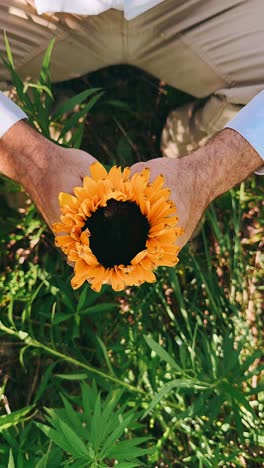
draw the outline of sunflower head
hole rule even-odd
[[[170,192],[164,185],[164,176],[159,176],[150,184],[149,179],[149,170],[145,169],[130,177],[130,169],[126,168],[122,171],[120,167],[115,166],[108,172],[100,163],[96,162],[90,166],[91,176],[86,176],[83,181],[83,187],[74,187],[74,195],[59,193],[59,200],[61,212],[61,222],[53,224],[53,229],[57,235],[55,241],[71,262],[74,262],[74,276],[72,280],[72,288],[78,288],[87,280],[95,291],[100,291],[103,284],[107,283],[111,285],[114,290],[119,291],[128,286],[139,285],[146,281],[154,282],[156,278],[153,270],[159,266],[174,266],[178,261],[177,254],[179,249],[175,244],[177,237],[183,233],[183,229],[176,226],[178,219],[175,214],[176,210],[175,206],[169,198]]]

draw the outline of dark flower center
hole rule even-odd
[[[83,229],[88,228],[91,234],[90,239],[90,247],[100,264],[107,268],[111,268],[119,264],[129,265],[135,255],[146,248],[146,242],[148,237],[149,225],[147,218],[141,212],[137,204],[133,202],[123,202],[110,199],[105,207],[100,208],[88,218]]]

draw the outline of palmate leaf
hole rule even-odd
[[[76,411],[73,408],[66,398],[62,395],[61,396],[64,404],[65,410],[64,415],[66,412],[70,426],[79,436],[83,436],[84,435],[86,431],[83,427],[83,421],[80,414]]]
[[[75,428],[73,422],[72,424],[71,418],[65,409],[66,408],[57,408],[55,409],[45,408],[45,410],[47,414],[46,418],[49,423],[56,429],[60,424],[60,420],[61,421],[70,427],[76,432],[78,436],[82,438],[86,432],[82,432],[82,419],[81,421],[82,416],[80,413],[76,412],[76,413],[77,414],[73,416],[80,418],[80,425],[77,421]]]
[[[61,420],[58,419],[56,422],[56,427],[54,428],[41,423],[35,423],[39,429],[45,433],[49,439],[50,439],[67,453],[72,454],[75,458],[80,459],[88,460],[89,455],[86,447],[82,441],[70,427]]]
[[[131,421],[134,415],[132,414],[131,413],[128,417],[124,418],[122,422],[116,428],[107,438],[104,443],[101,450],[101,457],[105,457],[109,456],[109,454],[112,448],[112,446],[119,438],[127,427]]]
[[[120,423],[120,415],[124,412],[124,408],[120,407],[119,409],[115,409],[123,392],[119,391],[113,395],[109,395],[109,397],[105,400],[104,405],[102,412],[103,429],[102,430],[102,440],[104,440],[111,434],[112,434],[115,429]]]
[[[118,444],[112,448],[108,454],[108,457],[112,458],[121,459],[119,458],[126,459],[130,459],[133,457],[138,457],[153,453],[156,448],[143,448],[139,447],[142,443],[151,439],[150,437],[140,437],[138,438],[134,438],[130,440],[126,440],[118,442]]]
[[[123,435],[126,428],[134,421],[136,416],[134,410],[130,410],[125,413],[126,404],[117,407],[118,402],[123,392],[119,391],[109,394],[105,400],[102,400],[95,384],[91,387],[82,381],[82,403],[83,411],[75,411],[66,398],[62,396],[64,404],[64,408],[58,409],[46,409],[48,425],[37,423],[37,425],[46,435],[50,439],[70,456],[73,456],[66,463],[74,462],[74,466],[91,466],[88,464],[99,463],[94,466],[102,467],[106,466],[104,460],[107,458],[114,458],[119,462],[131,463],[126,466],[145,466],[138,458],[152,453],[153,449],[140,446],[150,439],[149,437],[139,437],[128,440],[119,440]]]

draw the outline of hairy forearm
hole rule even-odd
[[[51,194],[51,185],[50,180],[52,171],[51,166],[52,161],[59,159],[60,151],[60,147],[49,141],[23,121],[19,121],[7,131],[0,140],[0,173],[21,184],[34,202],[39,211],[50,226],[54,218],[50,219],[51,217],[50,212],[55,210],[54,206],[54,200],[49,201],[48,198]]]
[[[209,197],[211,201],[223,193],[227,191],[248,177],[252,173],[263,165],[263,160],[254,149],[240,134],[233,130],[226,128],[219,133],[213,138],[206,145],[195,152],[195,157],[200,160],[200,164],[203,175],[204,184],[208,184],[210,193]]]
[[[8,130],[0,140],[0,172],[10,178],[21,184],[28,190],[32,184],[34,178],[38,179],[43,172],[47,169],[48,161],[47,156],[51,148],[52,143],[47,140],[23,121],[19,121]]]
[[[50,227],[59,219],[60,213],[58,198],[60,191],[71,193],[74,187],[82,185],[82,178],[89,173],[89,167],[95,160],[95,158],[82,150],[64,148],[48,140],[23,121],[19,121],[8,130],[0,140],[0,172],[6,176],[21,184],[34,202],[38,210]]]

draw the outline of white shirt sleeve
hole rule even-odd
[[[98,15],[112,8],[119,10],[124,10],[124,16],[127,21],[131,20],[163,2],[165,0],[35,0],[35,4],[38,14],[41,14],[49,12],[62,12],[83,15]]]
[[[7,132],[9,128],[13,126],[16,122],[23,119],[27,119],[27,115],[10,99],[3,93],[0,90],[0,138]]]
[[[225,128],[230,128],[235,130],[243,136],[257,152],[264,161],[264,90],[256,96],[244,107],[240,110],[241,111],[225,125]],[[264,175],[264,165],[254,172],[259,175]]]

